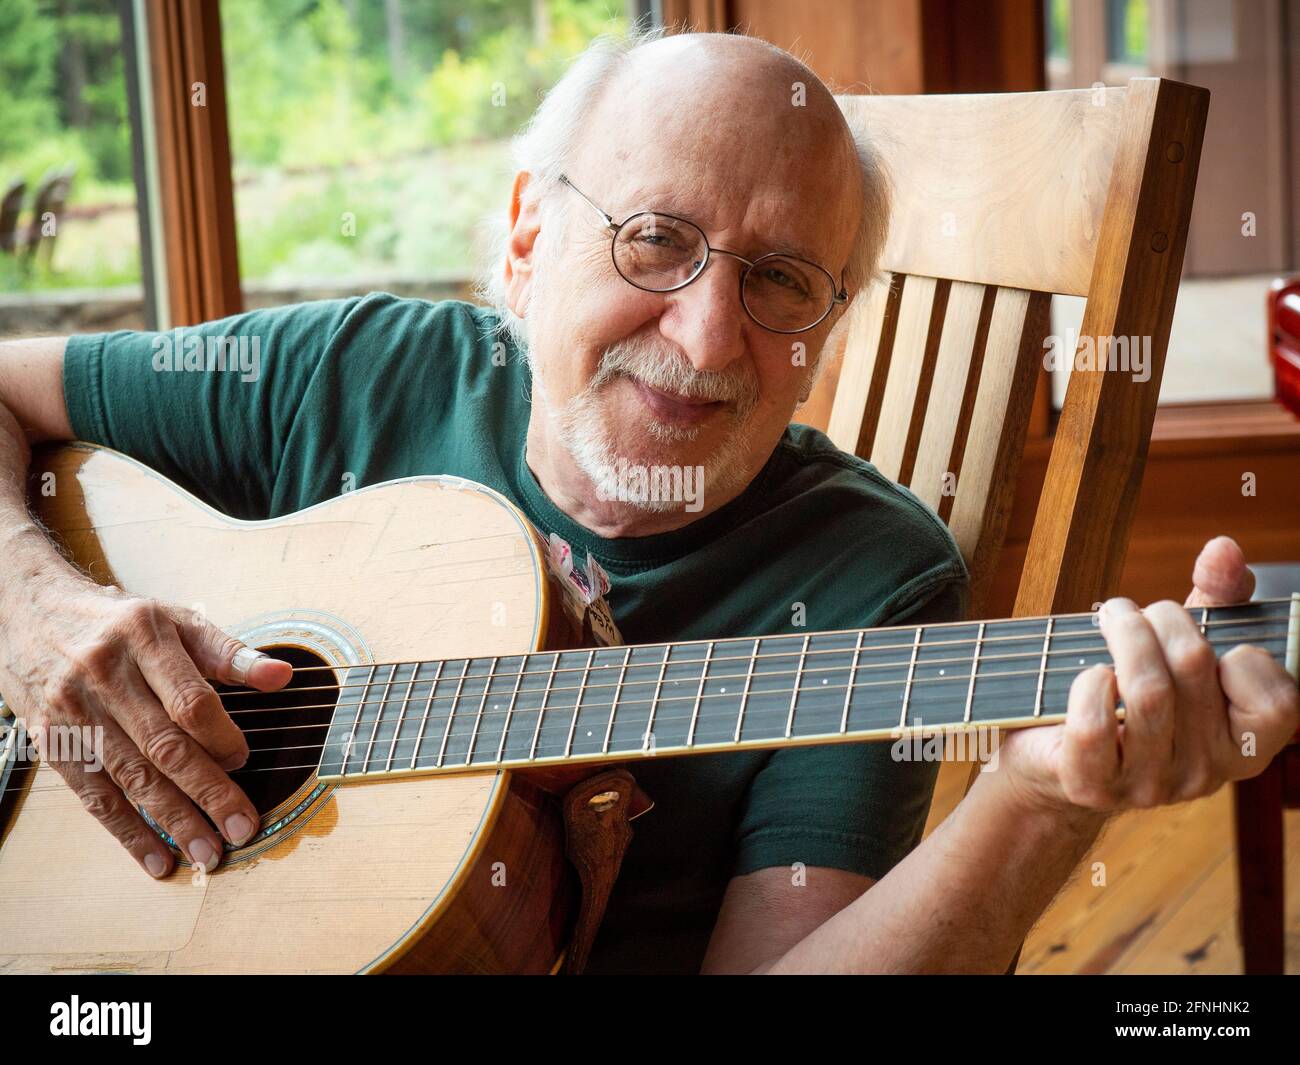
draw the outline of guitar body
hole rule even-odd
[[[409,778],[336,786],[316,781],[317,748],[299,759],[290,784],[254,800],[262,814],[262,832],[207,877],[180,859],[169,878],[154,882],[84,808],[54,770],[39,764],[11,777],[0,823],[0,972],[282,973],[554,971],[562,954],[579,892],[564,852],[564,830],[556,797],[527,774],[503,772]],[[538,534],[509,502],[483,487],[449,478],[415,478],[351,492],[297,514],[258,523],[228,519],[141,464],[106,449],[76,444],[37,454],[32,506],[97,581],[193,610],[251,645],[303,656],[300,661],[338,665],[522,653],[583,643],[557,598]]]

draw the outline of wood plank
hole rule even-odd
[[[1045,294],[1000,288],[996,293],[978,387],[962,458],[949,524],[971,572],[971,597],[973,616],[982,615],[1006,533],[1041,361],[1042,341],[1049,327],[1049,299]]]
[[[1096,94],[1091,89],[1060,92],[915,96],[840,96],[836,98],[857,135],[876,146],[892,178],[895,201],[883,268],[903,273],[1078,295],[1088,295],[1111,169],[1129,89],[1115,87]]]
[[[827,433],[839,449],[867,459],[876,432],[893,348],[904,279],[896,276],[874,285],[855,299],[849,309],[843,356],[838,367],[837,379],[831,381],[835,397]]]
[[[946,490],[947,475],[959,469],[983,358],[996,290],[986,286],[956,281],[951,287],[936,364],[915,465],[909,486],[914,493],[946,520],[954,494]]]
[[[930,277],[909,277],[904,282],[897,329],[881,408],[879,424],[870,451],[870,461],[886,476],[902,484],[908,483],[918,444],[950,286],[948,282]]]

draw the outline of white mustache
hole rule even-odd
[[[726,402],[734,405],[743,417],[758,401],[758,382],[751,368],[742,368],[720,373],[699,371],[667,345],[648,337],[623,341],[606,349],[600,365],[589,386],[593,393],[620,375],[628,376],[660,392],[711,402]]]

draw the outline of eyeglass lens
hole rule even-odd
[[[614,239],[613,261],[620,274],[630,283],[645,290],[663,292],[682,287],[699,275],[705,264],[708,251],[706,235],[693,224],[674,217],[646,212],[632,216],[619,228]],[[789,256],[766,255],[745,271],[742,299],[747,310],[762,326],[779,331],[795,331],[813,326],[824,317],[834,302],[835,288],[829,276],[811,264]]]

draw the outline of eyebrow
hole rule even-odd
[[[644,205],[630,209],[623,215],[614,214],[615,223],[621,223],[634,214],[644,211],[666,214],[686,220],[704,230],[704,227],[687,212],[680,212],[672,203],[672,195],[653,189],[650,195],[634,195],[630,200]],[[818,266],[833,274],[833,270],[824,264],[810,250],[790,243],[780,244],[774,243],[756,255],[745,256],[754,259],[767,254],[779,254],[801,259]],[[637,194],[642,190],[632,190]],[[670,206],[659,206],[666,203]]]

